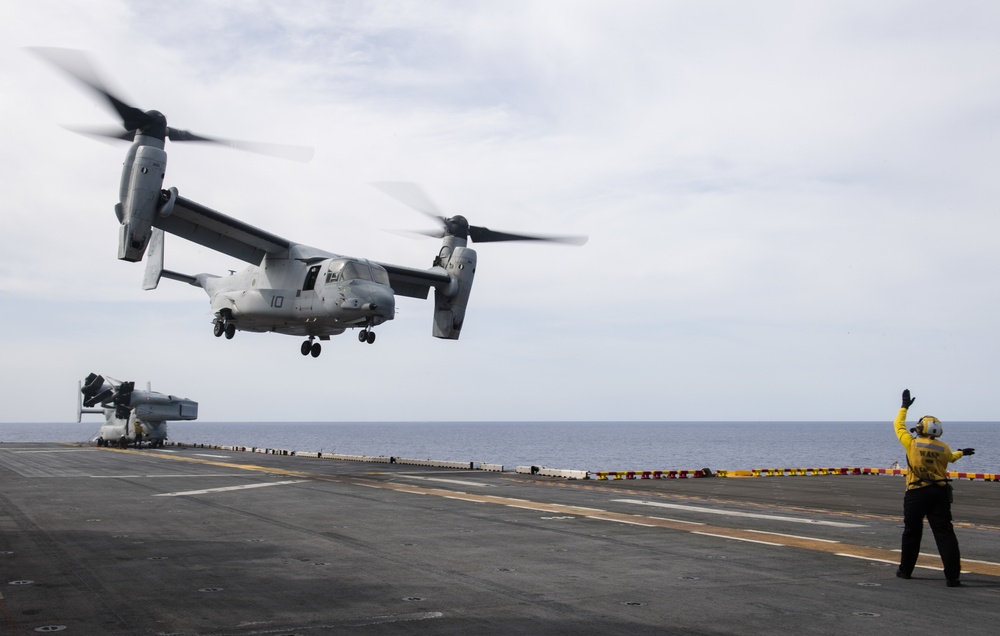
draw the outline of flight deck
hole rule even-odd
[[[1000,598],[1000,482],[957,481],[953,511],[963,558],[962,588],[946,588],[930,529],[925,530],[920,564],[910,581],[894,577],[902,527],[903,478],[865,475],[629,480],[572,480],[536,475],[178,447],[141,450],[123,450],[64,444],[0,443],[0,633],[269,635],[356,634],[830,634],[995,633]]]

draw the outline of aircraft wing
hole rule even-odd
[[[266,254],[287,254],[291,251],[295,258],[324,258],[336,256],[327,252],[295,243],[185,198],[177,195],[171,214],[167,216],[155,215],[152,226],[172,234],[254,265],[259,265]],[[452,281],[443,268],[437,267],[425,270],[382,263],[377,263],[387,270],[393,290],[398,295],[422,299],[427,299],[431,287],[448,286]]]
[[[180,237],[254,265],[260,265],[265,254],[280,254],[288,251],[294,244],[288,240],[216,211],[183,197],[177,196],[171,213],[167,216],[154,215],[153,226]]]
[[[386,269],[390,280],[390,285],[396,295],[422,299],[427,299],[430,287],[446,286],[451,283],[451,279],[443,268],[438,267],[428,270],[424,270],[382,263],[376,263]]]

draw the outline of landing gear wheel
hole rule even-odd
[[[307,340],[302,343],[300,348],[301,354],[304,356],[309,355],[311,350],[312,345],[311,341]]]
[[[317,358],[321,354],[322,348],[320,343],[312,343],[311,348],[310,354],[311,352],[312,357]]]
[[[369,331],[368,333],[367,329],[363,329],[358,333],[358,338],[360,342],[366,342],[368,337]]]
[[[225,327],[225,335],[226,339],[231,339],[235,336],[236,330],[236,326],[232,323],[228,323]]]
[[[213,327],[213,332],[216,337],[221,337],[225,330],[225,324],[221,321],[215,321]]]
[[[372,331],[369,331],[366,338],[366,342],[369,344],[373,344],[374,343],[376,338],[376,334]]]

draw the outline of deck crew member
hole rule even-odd
[[[904,501],[904,528],[902,539],[900,564],[895,576],[906,579],[910,578],[918,558],[924,520],[926,516],[943,562],[948,587],[960,587],[960,551],[952,523],[951,507],[952,489],[947,478],[947,464],[974,453],[973,447],[952,451],[948,445],[938,439],[944,431],[940,420],[932,416],[923,416],[913,429],[907,430],[906,425],[907,410],[915,400],[908,389],[902,393],[902,405],[894,421],[895,434],[906,451],[908,468]]]

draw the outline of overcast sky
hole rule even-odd
[[[994,2],[494,2],[145,2],[0,2],[0,227],[5,243],[0,255],[0,422],[73,420],[77,381],[94,371],[197,400],[205,421],[506,420],[880,420],[894,417],[903,387],[918,396],[913,415],[934,414],[944,420],[1000,420],[995,402],[1000,371],[1000,248],[1000,5]],[[590,235],[585,247],[514,244],[480,245],[477,275],[461,341],[431,338],[432,302],[398,298],[396,319],[378,328],[377,343],[363,346],[351,332],[330,341],[319,359],[299,355],[300,337],[240,332],[232,341],[212,337],[209,298],[199,289],[167,280],[152,293],[140,290],[143,265],[118,261],[115,205],[125,144],[100,143],[61,126],[115,124],[107,109],[57,71],[23,49],[26,45],[86,49],[108,85],[138,107],[163,111],[172,126],[207,135],[313,146],[316,158],[305,164],[198,144],[170,144],[166,183],[188,198],[291,239],[337,253],[428,268],[439,244],[384,231],[428,229],[427,220],[370,186],[376,180],[419,182],[443,210],[497,230]],[[167,235],[166,267],[188,273],[225,273],[244,264]]]

